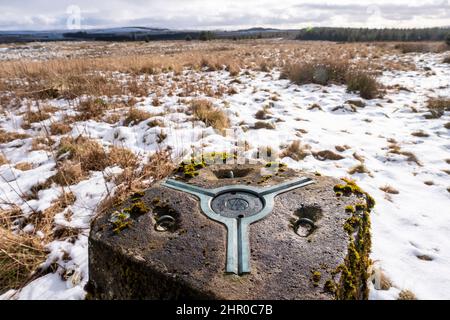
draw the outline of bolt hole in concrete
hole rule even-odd
[[[317,228],[317,222],[322,216],[322,210],[317,204],[311,205],[306,205],[302,204],[300,208],[296,210],[294,214],[299,217],[293,221],[293,226],[294,232],[298,235],[302,237],[307,237],[311,235]]]
[[[166,215],[158,218],[155,224],[155,230],[159,232],[164,232],[174,228],[174,226],[176,221],[175,220],[172,216]]]
[[[153,209],[154,217],[155,221],[155,225],[154,227],[156,231],[161,232],[175,232],[179,227],[180,222],[178,218],[178,213],[174,210],[168,206],[160,206]]]
[[[232,170],[220,170],[214,171],[214,175],[219,179],[223,179],[242,178],[248,176],[252,170],[253,169],[236,169],[236,168]]]

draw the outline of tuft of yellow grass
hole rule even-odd
[[[17,289],[21,287],[29,281],[33,274],[45,260],[47,254],[41,242],[31,235],[25,234],[19,234],[13,233],[10,229],[0,225],[0,295],[10,289]],[[0,216],[4,214],[4,212],[0,212]]]
[[[86,178],[86,173],[82,169],[81,163],[75,161],[68,160],[58,163],[57,172],[55,175],[50,178],[50,181],[54,182],[62,186],[69,186],[77,183],[81,181]]]
[[[374,99],[380,95],[380,85],[377,81],[375,77],[371,75],[364,71],[356,71],[347,73],[346,77],[347,89],[350,92],[359,92],[361,97],[365,99]]]
[[[112,208],[117,203],[121,202],[135,192],[142,191],[149,186],[149,184],[167,177],[176,167],[172,160],[170,151],[166,150],[161,150],[150,156],[147,163],[143,166],[140,166],[136,163],[134,167],[126,167],[121,174],[115,177],[114,181],[117,187],[115,193],[102,201],[98,209],[99,212],[104,212]]]
[[[110,165],[117,165],[125,169],[125,168],[134,167],[137,165],[137,160],[138,162],[137,156],[130,150],[126,148],[118,147],[112,147],[109,151],[108,156]]]
[[[103,99],[97,98],[89,98],[89,99],[81,101],[78,106],[76,110],[80,113],[75,118],[80,121],[85,121],[91,119],[98,119],[103,116],[104,112],[108,109],[108,105]]]
[[[379,189],[384,192],[386,193],[393,194],[399,194],[399,191],[393,187],[389,185],[386,185],[379,188]]]
[[[7,143],[15,140],[28,138],[29,136],[30,135],[13,132],[9,132],[2,129],[0,129],[0,144],[5,143]]]
[[[421,162],[419,160],[415,154],[409,151],[405,151],[401,149],[401,148],[396,142],[389,144],[388,149],[389,147],[388,153],[394,154],[401,155],[405,156],[407,159],[407,161],[416,163],[418,166],[422,166]]]
[[[414,293],[411,291],[407,289],[403,289],[399,294],[397,300],[417,300],[417,299]]]
[[[227,128],[229,128],[230,124],[229,120],[227,116],[224,112],[217,108],[213,106],[211,102],[205,99],[196,99],[191,101],[190,107],[195,118],[197,120],[203,121],[207,126],[210,126],[222,132]]]
[[[92,170],[93,171],[101,171],[106,168],[109,164],[108,156],[102,146],[96,141],[85,137],[84,137],[80,136],[76,138],[68,137],[64,137],[61,139],[58,151],[58,155],[68,154],[68,159],[69,159],[81,164],[81,168],[83,172],[87,173]]]
[[[348,173],[352,175],[356,173],[367,174],[370,176],[372,176],[372,174],[368,168],[367,168],[363,162],[360,162],[360,164],[354,166],[347,171]]]
[[[296,140],[285,149],[283,150],[281,154],[281,158],[288,157],[292,158],[293,160],[298,161],[303,160],[306,156],[311,155],[311,150],[310,152],[311,147],[308,145],[302,145],[300,141]]]
[[[141,110],[133,107],[131,107],[128,112],[126,117],[124,121],[124,126],[128,126],[131,124],[136,125],[140,123],[141,122],[146,120],[152,116],[152,114],[146,111]]]
[[[31,163],[25,162],[19,162],[21,163],[17,163],[14,167],[19,170],[23,171],[27,171],[33,169],[33,165]]]
[[[25,123],[29,125],[29,124],[39,122],[46,120],[50,118],[50,114],[44,111],[32,111],[28,110],[24,116],[23,118]]]
[[[340,84],[345,83],[346,76],[349,69],[349,65],[348,61],[342,60],[337,60],[327,59],[325,60],[316,60],[299,63],[290,64],[286,64],[282,71],[280,77],[284,79],[288,79],[295,83],[300,85],[305,84],[312,83],[324,85],[327,85],[331,83],[335,83]]]
[[[433,53],[442,52],[448,49],[447,48],[446,45],[442,43],[426,42],[403,42],[396,45],[395,44],[395,48],[399,50],[403,53],[409,53],[418,52],[422,53],[429,52],[435,52]]]
[[[317,159],[321,161],[330,160],[336,161],[344,159],[344,157],[330,150],[324,150],[317,152],[313,152],[313,156]]]
[[[4,155],[0,153],[0,166],[5,164],[9,163],[7,159]]]
[[[440,97],[436,98],[433,98],[429,99],[427,103],[427,107],[430,112],[431,113],[424,116],[428,119],[434,119],[439,118],[443,116],[445,111],[450,111],[450,98]]]
[[[71,131],[72,130],[71,126],[63,122],[55,122],[50,125],[50,133],[53,135],[62,135],[67,133]]]

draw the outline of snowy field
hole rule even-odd
[[[414,70],[385,70],[376,78],[386,88],[383,97],[369,100],[362,99],[357,93],[348,93],[343,85],[297,85],[280,78],[280,67],[269,70],[242,70],[232,77],[227,70],[212,71],[185,69],[178,75],[168,72],[143,77],[139,81],[160,82],[159,91],[133,101],[134,108],[150,113],[151,117],[139,123],[124,124],[129,105],[107,110],[102,119],[74,120],[66,134],[49,134],[46,129],[68,116],[77,116],[73,101],[66,99],[49,99],[45,104],[52,109],[50,118],[23,126],[24,114],[30,110],[38,110],[38,105],[28,99],[12,109],[2,105],[0,127],[3,131],[24,134],[16,139],[0,144],[0,152],[7,161],[0,166],[0,206],[5,210],[13,204],[19,205],[22,221],[34,212],[42,212],[49,208],[62,193],[70,191],[76,199],[54,215],[53,227],[77,230],[76,236],[54,239],[44,247],[48,250],[43,269],[53,266],[52,271],[35,279],[20,290],[11,290],[1,295],[2,299],[84,299],[84,286],[88,279],[88,243],[89,225],[99,204],[116,186],[109,177],[119,175],[124,169],[113,164],[100,171],[93,170],[81,180],[64,188],[54,183],[38,190],[35,197],[24,201],[24,195],[30,193],[33,186],[43,183],[57,172],[57,161],[65,155],[55,154],[62,136],[87,137],[96,141],[107,151],[113,146],[127,148],[141,159],[145,159],[156,151],[170,147],[174,159],[180,159],[193,150],[228,151],[240,145],[248,157],[254,157],[259,147],[268,147],[291,167],[337,177],[351,177],[378,202],[372,214],[372,221],[374,273],[390,280],[388,287],[371,286],[370,299],[397,299],[401,290],[409,290],[419,299],[450,299],[450,128],[450,115],[447,111],[439,118],[426,120],[428,99],[434,97],[450,97],[450,64],[443,64],[445,53],[416,53],[400,54],[385,53],[384,61],[406,61],[415,66]],[[183,89],[175,84],[178,80],[184,83],[206,84],[213,89],[227,88],[220,97],[199,93],[195,98],[205,98],[226,113],[231,123],[226,135],[200,121],[193,120],[189,108],[190,96],[178,96]],[[297,139],[305,147],[306,157],[298,161],[283,155],[283,151]],[[33,224],[15,223],[11,227],[17,233],[40,234]],[[49,147],[35,148],[37,136],[51,136],[52,142]],[[340,160],[322,159],[316,153],[327,149],[340,156]],[[254,114],[265,109],[264,119],[256,119]],[[111,115],[117,115],[116,121],[102,121]],[[15,166],[23,162],[30,163],[30,167]],[[254,126],[259,121],[263,121],[267,127]]]

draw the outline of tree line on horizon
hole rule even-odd
[[[343,42],[360,42],[383,41],[442,41],[450,39],[450,28],[421,28],[405,29],[389,28],[381,29],[359,28],[343,28],[319,27],[317,28],[311,28],[301,29],[299,33],[296,37],[297,40],[317,40]]]
[[[193,40],[208,41],[216,39],[226,39],[239,40],[273,38],[279,38],[303,40],[311,40],[345,42],[400,41],[404,42],[411,41],[446,41],[450,46],[450,27],[434,28],[424,28],[402,29],[391,28],[381,29],[359,28],[350,28],[319,27],[315,28],[307,28],[299,30],[289,29],[291,30],[274,29],[249,32],[248,30],[228,31],[176,31],[158,34],[149,34],[144,32],[104,33],[92,33],[85,31],[66,32],[62,34],[63,38],[46,38],[41,36],[25,35],[0,35],[0,43],[17,42],[44,41],[66,40],[99,41],[141,41],[176,40],[185,40],[189,41]]]

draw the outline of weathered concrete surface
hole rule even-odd
[[[356,275],[356,282],[348,284],[348,271],[359,272],[360,266],[350,266],[352,260],[348,258],[350,235],[343,227],[352,214],[345,207],[361,202],[361,198],[353,194],[338,196],[332,188],[343,181],[328,177],[324,177],[283,168],[282,172],[268,172],[266,167],[259,165],[223,165],[207,167],[201,170],[199,175],[188,181],[195,185],[212,188],[232,184],[253,184],[261,187],[276,184],[297,176],[309,176],[315,180],[315,184],[287,192],[278,196],[272,213],[264,219],[250,226],[251,273],[243,276],[225,274],[226,248],[226,229],[222,225],[207,218],[200,210],[198,200],[193,196],[161,186],[157,184],[147,190],[141,199],[130,200],[117,209],[122,210],[137,201],[143,201],[149,208],[148,213],[131,215],[132,224],[119,232],[114,232],[110,219],[112,211],[97,217],[92,226],[89,242],[89,268],[90,280],[87,287],[91,298],[99,299],[321,299],[348,298],[348,290],[353,290],[353,298],[364,298],[365,292],[364,276]],[[176,220],[175,230],[164,232],[155,231],[155,216],[172,215]],[[302,225],[296,234],[292,225],[300,216],[314,220],[316,227],[308,237],[308,225]],[[348,266],[345,282],[338,271],[339,266]],[[225,178],[230,169],[235,173],[235,179]],[[302,202],[306,208],[300,211]],[[332,288],[336,283],[337,293]]]

